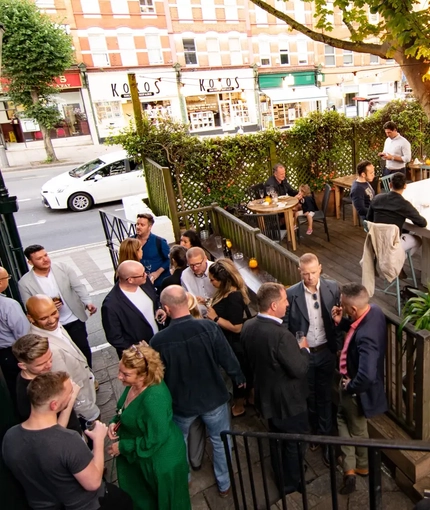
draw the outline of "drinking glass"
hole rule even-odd
[[[86,430],[92,431],[94,429],[97,420],[89,420],[85,422],[85,426]]]
[[[265,190],[262,188],[260,188],[259,191],[259,195],[261,200],[263,201],[263,199],[265,194]]]
[[[151,272],[152,264],[148,261],[144,260],[145,272],[148,274],[152,273]]]
[[[222,249],[223,245],[222,241],[222,237],[220,236],[215,236],[215,240],[217,249]]]
[[[302,331],[297,331],[296,334],[296,339],[298,343],[301,343],[303,339],[305,336],[304,332]]]

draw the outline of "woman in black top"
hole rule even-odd
[[[197,233],[193,230],[188,230],[184,232],[181,234],[180,245],[186,248],[186,250],[187,250],[192,247],[202,247],[201,241]]]
[[[171,285],[181,285],[181,277],[182,273],[187,266],[186,252],[187,250],[182,246],[176,245],[171,248],[169,254],[170,264],[173,269],[173,273],[168,277],[163,280],[161,287],[161,291],[167,287]]]
[[[248,306],[249,300],[247,289],[244,280],[231,260],[224,258],[220,259],[209,267],[209,278],[211,283],[217,290],[212,300],[211,306],[208,306],[207,318],[217,322],[222,329],[228,341],[237,357],[247,381],[247,388],[240,388],[234,385],[233,390],[234,403],[231,410],[233,417],[240,416],[245,413],[245,398],[250,389],[248,385],[250,382],[249,371],[246,365],[244,353],[240,340],[240,334],[244,320],[244,314],[249,314]]]

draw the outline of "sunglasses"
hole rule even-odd
[[[319,309],[320,306],[317,300],[318,298],[317,294],[315,293],[311,295],[313,296],[312,297],[314,301],[315,301],[314,306],[315,309]]]

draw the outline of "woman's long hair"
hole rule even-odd
[[[140,262],[140,259],[138,257],[138,252],[141,247],[141,244],[139,240],[134,238],[127,238],[120,243],[118,265],[127,260],[131,260]]]
[[[216,304],[233,291],[237,290],[241,292],[245,305],[250,302],[246,285],[242,277],[233,262],[229,259],[221,258],[209,267],[209,272],[212,277],[221,283],[220,287],[216,291],[212,301],[212,305]]]

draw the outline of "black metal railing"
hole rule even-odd
[[[304,510],[308,509],[310,505],[306,486],[304,450],[309,443],[327,445],[329,450],[331,506],[332,510],[339,510],[338,492],[342,473],[338,471],[336,449],[343,445],[365,447],[368,451],[368,464],[369,468],[368,483],[368,501],[370,510],[382,510],[383,506],[382,477],[382,466],[381,453],[385,450],[402,450],[430,452],[430,443],[423,441],[377,440],[373,439],[354,439],[332,436],[319,436],[295,434],[281,434],[258,432],[249,432],[223,431],[221,435],[224,445],[230,477],[235,510],[270,509],[277,501],[281,501],[283,510],[287,510],[287,496],[278,489],[273,471],[267,461],[269,456],[276,455],[276,464],[280,469],[279,477],[283,480],[282,446],[287,442],[296,444],[299,464],[302,506]],[[269,442],[271,442],[270,455],[268,451]],[[235,453],[233,461],[231,445]]]
[[[136,234],[135,227],[135,223],[124,219],[100,209],[99,212],[106,240],[106,245],[109,251],[114,270],[116,270],[118,263],[118,253],[121,242],[128,237],[132,237]]]

